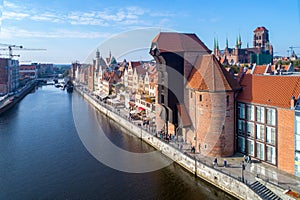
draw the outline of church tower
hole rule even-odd
[[[269,42],[269,35],[268,31],[265,27],[261,26],[263,27],[258,27],[254,30],[253,47],[260,48],[260,47],[264,48],[268,48]]]
[[[98,48],[96,52],[95,66],[95,70],[98,71],[99,71],[100,65],[100,53]]]

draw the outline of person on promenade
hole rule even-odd
[[[246,162],[250,164],[251,162],[251,157],[248,155],[246,158]]]
[[[217,161],[217,157],[216,156],[213,162],[213,166],[217,166],[218,165]]]
[[[227,164],[227,162],[225,158],[224,160],[224,168],[226,168]]]
[[[194,153],[195,153],[195,147],[193,145],[191,148],[191,152]]]

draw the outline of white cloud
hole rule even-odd
[[[46,22],[63,23],[65,18],[65,17],[58,15],[60,14],[48,13],[42,13],[38,15],[34,15],[30,16],[30,19],[34,21],[42,21]]]
[[[31,37],[40,38],[106,38],[110,36],[112,35],[109,33],[96,32],[86,31],[88,32],[80,31],[60,30],[50,32],[46,31],[45,32],[41,31],[33,31],[24,29],[20,29],[16,27],[12,27],[8,29],[3,27],[0,33],[0,37],[4,39],[8,39],[16,37],[31,38]]]
[[[29,15],[30,14],[23,13],[11,12],[3,11],[2,16],[2,20],[10,19],[17,20],[23,20],[23,19],[28,17]]]
[[[18,9],[20,6],[6,0],[4,0],[3,3],[3,7],[7,9]]]
[[[93,10],[89,11],[76,11],[64,13],[64,12],[57,10],[51,10],[51,6],[42,12],[33,8],[28,7],[28,8],[21,4],[14,4],[9,2],[5,0],[3,13],[2,20],[28,20],[24,22],[29,25],[30,21],[40,22],[57,23],[75,26],[80,25],[93,26],[112,27],[116,27],[120,29],[125,29],[134,26],[156,26],[158,21],[164,22],[165,19],[173,15],[169,12],[165,12],[161,13],[160,12],[152,13],[148,10],[141,7],[135,6],[130,6],[118,9],[112,8],[106,8],[102,10],[98,11]],[[162,16],[164,20],[161,21]],[[162,23],[159,24],[161,27]],[[151,19],[156,18],[158,19]]]

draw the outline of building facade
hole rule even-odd
[[[37,77],[37,66],[35,65],[20,65],[19,70],[20,77],[21,79],[24,78],[36,79]]]
[[[16,91],[19,87],[19,62],[20,61],[7,58],[0,58],[0,93],[3,94],[4,94]]]
[[[167,33],[161,32],[153,39],[150,52],[157,64],[158,76],[158,102],[156,118],[158,129],[161,128],[168,133],[175,133],[186,142],[195,146],[197,152],[213,156],[228,156],[234,154],[234,121],[235,117],[234,106],[234,94],[239,89],[239,85],[229,74],[205,45],[195,34]]]
[[[264,75],[260,74],[252,74],[246,72],[242,77],[240,84],[243,88],[237,98],[237,131],[236,135],[237,147],[237,151],[251,156],[262,161],[276,166],[280,169],[289,173],[299,175],[299,158],[298,115],[295,103],[298,101],[300,92],[300,74],[291,73],[268,74]]]

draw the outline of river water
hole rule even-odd
[[[0,117],[0,199],[186,199],[233,199],[230,196],[198,178],[196,178],[178,165],[173,163],[167,167],[153,172],[145,173],[131,173],[121,172],[110,168],[98,161],[86,150],[77,133],[74,123],[72,112],[72,100],[76,99],[76,104],[89,112],[96,112],[99,122],[107,137],[115,144],[124,149],[134,152],[141,152],[154,151],[151,147],[132,135],[128,134],[115,123],[96,111],[80,96],[76,92],[70,94],[52,86],[43,86],[28,94],[22,101]]]

